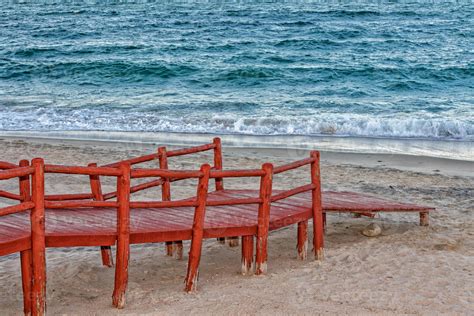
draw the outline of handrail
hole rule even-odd
[[[190,154],[207,151],[215,148],[217,146],[213,143],[197,146],[181,149],[167,151],[167,157],[172,157],[185,155]],[[156,159],[160,157],[160,153],[155,153],[146,155],[125,160],[104,165],[101,167],[114,167],[112,168],[118,167],[121,163],[125,163],[133,165],[150,161]]]
[[[195,207],[198,205],[196,200],[194,199],[191,200],[187,199],[186,200],[166,201],[135,201],[130,202],[130,207],[133,208],[158,208],[179,207]]]
[[[207,144],[198,146],[175,150],[167,151],[167,157],[172,157],[185,155],[190,154],[207,151],[215,148],[217,144],[211,143]]]
[[[122,176],[122,171],[116,168],[102,167],[92,167],[72,166],[56,165],[46,164],[45,167],[45,172],[48,173],[74,174],[83,175],[87,175],[110,176]]]
[[[130,187],[130,193],[135,193],[140,191],[143,190],[161,185],[163,182],[162,178],[157,180],[154,180],[140,184],[136,185]],[[117,191],[107,193],[103,195],[104,200],[108,200],[117,196]]]
[[[211,170],[210,174],[210,178],[220,178],[241,177],[261,177],[265,175],[265,171],[261,169],[242,169],[238,170],[238,169],[231,170],[227,169],[229,170]]]
[[[6,180],[18,177],[21,177],[33,174],[35,169],[33,168],[35,167],[18,167],[18,166],[13,169],[4,170],[0,171],[0,180]]]
[[[260,198],[236,198],[238,199],[233,199],[221,200],[209,201],[209,199],[206,203],[207,206],[219,206],[238,205],[259,204],[263,202],[264,201]]]
[[[159,154],[157,153],[153,153],[155,154],[150,154],[121,161],[104,165],[100,167],[114,168],[118,167],[121,163],[126,163],[132,165],[138,164],[141,163],[146,162],[159,158]]]
[[[109,201],[82,201],[74,200],[72,201],[45,201],[45,207],[50,209],[73,208],[114,208],[118,207],[118,203],[117,202]]]
[[[4,170],[18,168],[18,165],[13,164],[8,162],[2,161],[0,161],[0,170]]]
[[[11,215],[9,214],[17,213],[32,209],[35,207],[35,203],[31,201],[27,201],[19,204],[2,208],[0,208],[0,216]]]
[[[192,171],[172,170],[166,169],[168,170],[158,169],[132,169],[131,172],[131,178],[136,178],[155,177],[180,179],[195,178],[199,178],[203,176],[203,172],[199,171]]]
[[[293,162],[283,165],[279,166],[274,168],[273,171],[274,174],[278,174],[284,172],[294,169],[310,164],[315,161],[316,161],[316,159],[312,157],[308,158],[307,158]]]
[[[308,184],[306,185],[300,186],[277,194],[272,196],[271,198],[271,202],[275,202],[301,193],[313,190],[316,186],[315,184]]]
[[[90,193],[81,193],[77,194],[65,194],[49,195],[45,195],[45,200],[48,201],[58,201],[77,200],[81,200],[92,199],[93,195]]]
[[[0,190],[0,197],[7,198],[13,200],[19,201],[21,200],[21,196],[18,194],[11,193],[3,190]]]

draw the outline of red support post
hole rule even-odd
[[[118,177],[117,184],[118,200],[117,223],[117,232],[118,238],[117,242],[116,257],[115,284],[113,295],[113,305],[118,308],[123,308],[125,304],[125,294],[128,282],[128,271],[130,251],[130,169],[130,165],[123,163],[119,167],[122,174]]]
[[[251,235],[247,236],[242,236],[242,269],[241,271],[243,275],[250,275],[253,265],[253,251],[254,237]]]
[[[429,226],[429,212],[421,212],[419,213],[420,219],[420,226]]]
[[[214,150],[214,169],[219,171],[223,170],[223,164],[222,145],[221,140],[218,136],[213,139],[213,144],[215,145]],[[216,191],[224,190],[224,178],[215,178],[215,187]],[[239,237],[228,237],[227,240],[229,247],[237,247],[239,244]],[[218,241],[223,244],[225,244],[226,238],[218,238]]]
[[[206,205],[210,170],[210,165],[206,164],[201,167],[201,170],[204,174],[199,180],[197,191],[197,205],[195,209],[192,232],[191,249],[190,247],[187,275],[185,281],[185,291],[190,292],[195,290],[197,286],[198,274],[199,274],[198,270],[201,256],[204,225]]]
[[[89,178],[90,178],[90,182],[91,192],[94,200],[97,201],[104,201],[100,179],[101,178],[97,175],[90,175]],[[113,260],[112,251],[110,246],[101,246],[101,254],[102,262],[103,266],[109,267],[113,267]],[[92,163],[87,166],[90,167],[97,167],[97,163]]]
[[[323,213],[323,225],[324,233],[326,233],[327,227],[327,214],[325,213]]]
[[[46,271],[45,248],[45,220],[44,197],[44,159],[36,158],[31,162],[34,168],[34,172],[32,182],[32,199],[35,205],[35,206],[31,213],[32,254],[32,270],[33,280],[31,292],[32,292],[32,315],[44,315],[46,311]]]
[[[266,173],[261,179],[260,188],[260,197],[262,201],[259,206],[258,213],[258,223],[256,245],[256,269],[255,273],[258,275],[265,274],[267,269],[267,243],[269,228],[269,219],[271,204],[272,185],[273,173],[273,165],[269,163],[265,163],[261,169]]]
[[[303,260],[307,259],[308,238],[307,229],[308,225],[308,221],[306,220],[298,223],[297,249],[298,255],[298,259]]]
[[[324,231],[321,189],[320,164],[320,153],[317,151],[311,151],[311,157],[315,159],[311,164],[311,183],[314,184],[314,188],[312,191],[312,202],[313,224],[313,243],[315,258],[317,260],[324,260]]]
[[[217,170],[223,170],[223,162],[222,149],[221,138],[217,137],[213,139],[213,142],[215,146],[214,151],[214,169]],[[216,191],[219,191],[224,190],[224,185],[223,178],[215,178],[215,187]]]
[[[31,315],[32,311],[32,268],[32,253],[31,249],[22,251],[20,254],[21,264],[22,283],[23,295],[24,311],[24,315]],[[19,191],[21,199],[20,201],[23,202],[31,201],[31,197],[30,176],[19,177]],[[29,167],[29,160],[21,160],[19,164],[20,167]]]
[[[223,166],[222,150],[221,139],[217,137],[213,139],[213,144],[215,145],[214,152],[214,169],[217,170],[222,170]],[[224,189],[223,182],[223,178],[215,178],[215,187],[216,191],[222,190]],[[220,243],[225,244],[226,237],[221,237],[216,239],[220,242]]]
[[[183,245],[182,241],[178,241],[174,242],[166,242],[166,256],[175,256],[175,258],[181,260],[183,256]],[[163,184],[161,185],[162,193],[162,201],[171,201],[171,190],[170,179],[166,178],[162,178]],[[166,147],[159,147],[158,150],[159,163],[160,169],[168,170],[168,157]]]
[[[27,250],[21,251],[20,255],[21,263],[22,285],[23,293],[24,315],[31,315],[32,313],[32,257],[32,253],[31,248]]]

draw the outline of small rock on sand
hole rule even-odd
[[[377,224],[376,223],[372,223],[370,224],[362,230],[362,234],[365,236],[370,237],[374,237],[380,235],[382,231],[381,227]]]

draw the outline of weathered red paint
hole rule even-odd
[[[125,294],[128,282],[128,271],[130,252],[130,180],[131,174],[130,169],[130,165],[126,163],[122,163],[119,168],[121,173],[117,181],[118,202],[117,219],[117,241],[116,258],[115,285],[113,295],[113,305],[118,308],[123,308],[125,304]]]
[[[298,223],[297,240],[297,247],[298,259],[303,260],[307,258],[308,237],[307,231],[308,223],[307,219]]]
[[[196,289],[198,276],[198,270],[200,261],[204,228],[204,223],[209,179],[210,166],[206,164],[201,167],[202,177],[200,177],[196,196],[197,204],[195,208],[192,230],[192,240],[189,254],[188,269],[185,281],[186,284],[185,289],[188,293]]]
[[[312,194],[312,204],[313,226],[313,242],[314,252],[316,260],[323,260],[324,256],[324,239],[323,216],[321,191],[320,168],[320,153],[317,151],[312,151],[310,154],[312,159],[315,159],[311,163],[311,181],[313,185]]]
[[[35,204],[33,209],[31,211],[31,232],[32,268],[33,279],[31,293],[32,291],[32,315],[44,315],[46,311],[46,271],[45,248],[45,219],[44,196],[44,161],[40,158],[36,158],[32,160],[32,165],[34,169],[34,173],[32,175],[32,200]]]
[[[420,213],[420,225],[428,225],[428,214],[433,208],[396,202],[362,194],[349,192],[321,192],[319,152],[312,151],[310,157],[274,168],[272,164],[264,164],[262,169],[242,170],[222,170],[222,153],[220,139],[215,139],[212,144],[170,151],[160,147],[157,153],[102,167],[92,164],[87,167],[75,167],[44,164],[41,159],[35,159],[31,168],[25,160],[18,166],[0,161],[0,180],[19,177],[20,194],[0,191],[0,197],[18,200],[20,204],[0,209],[0,216],[31,210],[31,239],[24,238],[14,242],[5,243],[0,238],[0,255],[21,251],[22,283],[25,295],[24,308],[26,314],[42,315],[45,311],[45,247],[101,246],[106,247],[117,243],[115,286],[113,296],[113,304],[121,309],[124,305],[127,285],[130,244],[156,242],[179,242],[191,239],[191,246],[185,290],[190,291],[196,287],[203,238],[217,238],[242,237],[242,273],[248,274],[252,270],[254,258],[254,236],[256,236],[255,274],[262,274],[266,271],[268,235],[270,231],[294,224],[298,225],[297,249],[299,259],[306,259],[308,220],[313,219],[313,246],[316,259],[322,260],[324,252],[324,240],[325,212],[350,212],[370,215],[380,211],[407,211]],[[91,193],[55,195],[44,196],[44,172],[86,175],[90,177]],[[167,158],[201,152],[214,149],[214,167],[205,164],[199,171],[181,170],[168,170]],[[304,166],[311,166],[311,183],[283,190],[272,190],[274,176]],[[189,178],[200,178],[195,198],[171,201],[171,183]],[[247,177],[261,177],[260,190],[236,190],[224,189],[223,182],[226,177],[240,178]],[[162,184],[162,201],[130,201],[130,194]],[[102,194],[99,176],[118,177],[117,191]],[[130,165],[160,159],[160,169],[130,169]],[[148,178],[161,178],[131,187],[131,178]],[[22,227],[22,220],[19,216],[8,219],[13,226]],[[208,193],[208,179],[215,179],[216,191]],[[51,229],[45,232],[45,206]],[[70,226],[61,221],[61,216],[69,216]],[[33,176],[33,193],[30,192],[30,175]],[[8,236],[11,232],[2,228],[2,232]],[[130,227],[131,220],[135,224],[132,231]],[[106,201],[116,197],[117,201]]]
[[[33,276],[32,257],[32,253],[31,249],[27,249],[20,252],[21,265],[22,281],[24,313],[26,315],[32,315],[32,296]],[[20,200],[22,203],[31,201],[31,196],[30,175],[26,175],[19,178],[19,192]],[[19,164],[20,167],[25,167],[29,166],[29,160],[21,160]]]
[[[95,201],[104,201],[104,198],[102,192],[102,188],[99,176],[95,175],[91,175],[90,177],[89,175],[91,189],[94,202]],[[110,246],[101,246],[101,257],[103,266],[109,267],[113,267],[113,260],[112,251]],[[97,167],[97,163],[92,163],[87,166],[90,167]]]
[[[255,273],[258,275],[266,273],[267,267],[267,242],[268,236],[271,201],[272,190],[273,168],[273,164],[267,163],[262,166],[262,170],[265,175],[261,178],[260,189],[260,196],[261,202],[258,209],[258,223],[256,241],[256,269]]]
[[[242,236],[242,269],[241,271],[243,275],[250,275],[252,271],[254,258],[253,257],[254,238],[253,235],[248,235],[246,236]]]
[[[162,201],[170,201],[171,199],[170,184],[170,179],[168,178],[162,178],[161,190],[162,192]],[[166,147],[159,147],[158,149],[159,165],[160,169],[168,169],[168,161],[167,156]],[[174,252],[173,242],[169,241],[167,242],[166,243],[166,255],[169,256],[173,256]]]

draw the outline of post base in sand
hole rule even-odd
[[[315,251],[315,260],[319,261],[323,261],[324,259],[324,248],[322,248],[320,249]]]
[[[102,246],[101,248],[101,252],[102,262],[103,266],[108,267],[113,267],[114,265],[113,260],[112,251],[110,246]]]
[[[307,240],[302,244],[304,245],[298,245],[297,248],[298,252],[297,257],[298,260],[302,260],[302,261],[307,259],[307,252],[308,246],[308,242]]]
[[[125,293],[121,293],[117,294],[114,294],[113,297],[113,306],[119,309],[123,309],[125,305]]]
[[[173,257],[178,260],[182,260],[183,258],[183,246],[182,242],[177,242],[173,243]]]
[[[173,243],[171,242],[166,242],[166,256],[168,256],[172,257],[173,255]]]
[[[427,212],[421,212],[419,213],[420,217],[420,226],[429,226],[429,213]]]
[[[263,262],[265,263],[256,264],[255,273],[257,275],[265,275],[267,272],[267,262]]]
[[[241,274],[244,275],[252,275],[253,273],[253,269],[254,267],[253,262],[250,262],[246,260],[242,260]]]
[[[227,240],[229,247],[235,247],[239,246],[239,238],[237,237],[229,237]]]
[[[198,280],[199,272],[195,272],[197,273],[191,279],[186,281],[185,290],[187,293],[191,293],[196,291],[197,290],[197,286]]]

